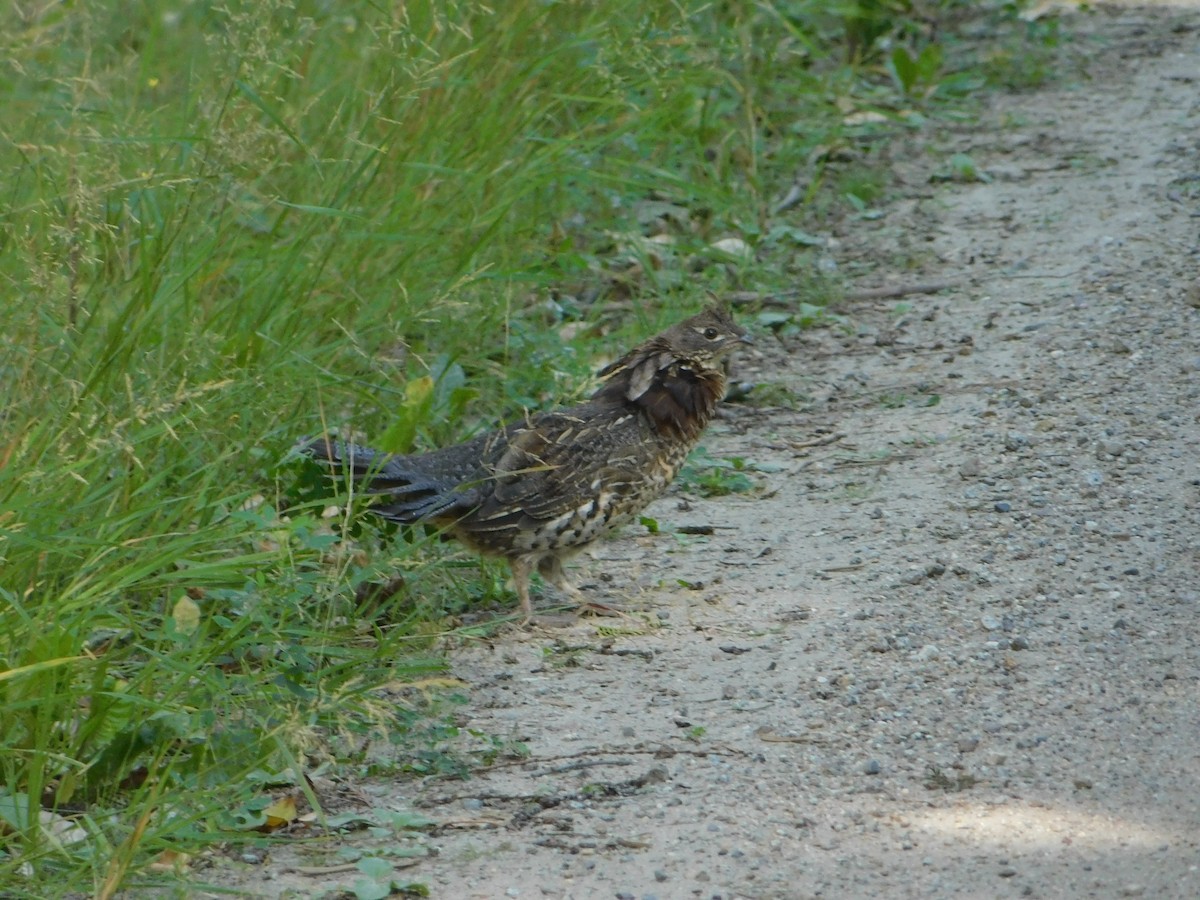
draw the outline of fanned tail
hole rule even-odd
[[[474,507],[478,501],[472,490],[461,490],[459,484],[420,472],[419,457],[389,454],[346,442],[322,438],[301,441],[297,449],[301,453],[351,478],[365,493],[379,497],[381,501],[371,505],[371,512],[383,518],[403,524],[411,524],[451,516],[455,517]]]

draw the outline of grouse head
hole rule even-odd
[[[725,372],[719,361],[739,345],[752,342],[747,332],[735,323],[726,308],[712,306],[646,341],[601,371],[598,375],[609,380],[593,395],[596,400],[618,400],[640,406],[657,425],[687,440],[695,440],[711,418],[725,391]]]

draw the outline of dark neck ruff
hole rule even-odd
[[[595,393],[594,399],[618,400],[638,408],[647,415],[657,430],[675,439],[694,444],[715,413],[716,407],[725,395],[726,382],[723,370],[698,360],[673,358],[653,360],[659,364],[648,378],[644,367],[652,361],[643,359],[614,373],[612,378]]]

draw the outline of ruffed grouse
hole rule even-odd
[[[304,442],[300,451],[349,475],[368,493],[378,498],[370,510],[383,518],[406,524],[429,521],[477,552],[508,559],[526,623],[531,619],[530,578],[534,569],[579,604],[588,605],[563,571],[563,561],[609,530],[629,521],[666,490],[712,417],[727,388],[721,357],[750,339],[723,309],[712,307],[677,324],[640,345],[598,373],[605,381],[586,403],[566,409],[529,415],[526,419],[453,446],[422,454],[392,455],[325,438]]]

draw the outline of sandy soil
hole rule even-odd
[[[599,547],[584,576],[658,623],[639,630],[607,619],[502,639],[454,653],[454,673],[471,686],[466,726],[527,743],[531,758],[504,763],[468,781],[362,785],[364,807],[418,809],[441,824],[410,839],[434,853],[395,877],[420,881],[444,898],[1154,897],[1200,897],[1200,110],[1200,15],[1122,8],[1071,21],[1091,50],[1087,81],[995,99],[984,120],[895,162],[907,188],[881,221],[848,223],[832,253],[841,266],[874,271],[876,282],[955,281],[938,295],[846,303],[853,333],[828,328],[756,349],[738,360],[739,378],[779,382],[806,399],[798,410],[729,406],[706,443],[713,457],[740,456],[764,466],[759,492],[708,499],[673,494],[652,507],[660,534],[633,529]],[[299,874],[300,848],[281,849],[234,880],[258,896],[313,896],[354,883],[354,874]],[[988,183],[931,183],[928,176],[952,153],[968,153],[991,179]],[[395,848],[408,840],[355,832],[347,846]],[[682,525],[716,525],[713,537],[670,534]]]

